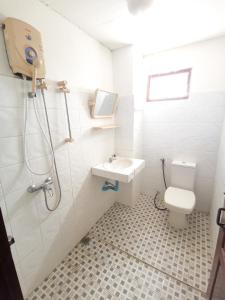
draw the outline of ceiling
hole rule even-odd
[[[133,16],[129,14],[125,0],[39,0],[60,14],[106,46],[113,50],[131,44],[138,44],[144,54],[156,52],[207,39],[225,34],[225,0],[154,0],[153,4],[149,10],[143,14],[137,16]]]

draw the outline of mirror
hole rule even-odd
[[[97,89],[95,96],[95,100],[91,103],[92,108],[91,110],[91,114],[93,118],[103,118],[112,117],[114,114],[116,109],[118,96],[117,94]]]

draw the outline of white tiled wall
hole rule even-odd
[[[219,143],[222,125],[225,109],[225,93],[221,92],[210,92],[206,93],[193,93],[189,100],[175,101],[167,101],[146,103],[144,113],[144,133],[143,150],[147,165],[144,173],[142,189],[145,191],[157,189],[163,193],[163,185],[160,158],[164,157],[167,161],[167,168],[166,172],[168,183],[170,182],[170,164],[172,160],[182,160],[193,161],[197,163],[197,169],[195,189],[197,197],[197,204],[196,208],[203,211],[209,211],[212,195],[218,147]]]
[[[39,184],[48,176],[53,174],[39,176],[30,174],[25,167],[23,149],[23,123],[24,107],[23,103],[24,91],[28,90],[30,83],[26,82],[25,89],[23,80],[0,76],[0,118],[1,122],[0,143],[0,205],[3,211],[8,233],[13,235],[16,241],[12,249],[14,258],[23,290],[26,295],[57,265],[71,248],[87,233],[90,228],[107,209],[113,204],[115,196],[113,192],[102,193],[101,188],[103,181],[90,175],[90,170],[92,166],[101,162],[109,157],[114,151],[114,130],[93,130],[92,126],[103,124],[109,120],[94,120],[90,118],[88,103],[88,99],[93,96],[90,92],[79,91],[72,87],[68,99],[69,110],[71,118],[71,125],[74,142],[70,144],[65,144],[64,140],[67,136],[66,115],[63,95],[55,92],[55,82],[50,82],[46,97],[51,129],[53,136],[57,163],[62,190],[62,202],[56,211],[51,213],[46,210],[42,191],[30,195],[26,190],[30,184]],[[37,124],[31,100],[29,100],[28,125],[28,134],[27,139],[29,160],[32,167],[37,171],[47,170],[49,166],[49,147],[44,143]],[[39,93],[37,102],[43,125],[45,124],[43,105]],[[57,192],[50,201],[50,205],[55,203],[57,196]]]
[[[85,89],[89,88],[92,89],[101,88],[107,90],[111,90],[113,81],[112,66],[112,56],[111,51],[102,45],[89,35],[63,17],[57,12],[37,0],[1,0],[0,23],[6,18],[11,17],[16,18],[28,23],[35,27],[41,34],[44,52],[44,56],[46,71],[46,78],[54,80],[66,80],[74,83],[74,85]],[[0,32],[0,73],[11,75],[11,71],[8,64],[3,38],[2,29]],[[16,92],[11,91],[12,94]]]
[[[116,152],[121,156],[129,156],[138,158],[142,158],[143,134],[143,110],[134,110],[134,98],[133,94],[128,96],[124,96],[119,98],[119,104],[116,115],[115,121],[120,127],[116,131],[115,140]]]
[[[134,112],[134,116],[133,135],[133,139],[134,147],[133,145],[134,151],[134,156],[137,158],[143,158],[143,143],[144,135],[143,137],[144,122],[143,124],[144,118],[144,114],[143,110],[135,110]]]
[[[115,86],[122,94],[120,105],[118,110],[117,121],[121,127],[116,131],[116,151],[122,155],[132,155],[146,160],[146,167],[142,175],[142,191],[151,191],[160,190],[162,196],[164,191],[160,159],[164,157],[168,160],[166,170],[168,185],[170,181],[170,164],[172,160],[177,159],[188,160],[197,162],[197,169],[195,189],[197,197],[197,204],[196,208],[200,210],[209,211],[211,203],[218,148],[225,109],[225,102],[224,81],[225,75],[223,66],[224,62],[225,37],[220,38],[206,41],[148,56],[137,60],[133,47],[128,47],[114,51],[113,56],[115,79]],[[150,103],[146,103],[144,93],[147,88],[147,75],[177,70],[192,66],[191,91],[191,99],[180,101],[166,101]],[[124,76],[117,77],[118,73]]]
[[[134,110],[134,96],[132,95],[120,97],[119,106],[116,115],[116,122],[120,127],[116,131],[115,140],[115,144],[116,154],[127,157],[142,158],[143,154],[143,111]],[[117,194],[117,201],[127,205],[133,206],[136,201],[137,195],[140,191],[141,185],[142,172],[133,180],[128,184],[120,183],[120,193]]]
[[[116,123],[120,126],[116,131],[116,152],[121,156],[133,156],[133,126],[134,122],[133,109],[133,97],[134,96],[130,95],[128,96],[124,96],[119,98],[119,104],[116,115]]]

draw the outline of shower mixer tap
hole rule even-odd
[[[35,185],[35,184],[30,186],[27,188],[27,192],[32,193],[36,192],[40,190],[47,191],[51,192],[52,190],[51,186],[53,183],[53,181],[51,177],[48,177],[43,183],[39,185]]]

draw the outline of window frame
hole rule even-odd
[[[163,73],[156,74],[150,75],[148,77],[147,91],[147,95],[146,102],[155,102],[162,101],[177,100],[181,100],[188,99],[190,94],[190,85],[192,70],[192,68],[187,68],[185,69],[180,69],[180,70]],[[187,82],[187,86],[186,95],[182,97],[172,97],[157,99],[150,99],[150,93],[151,83],[150,83],[152,78],[154,78],[166,76],[180,74],[182,73],[188,73]]]

